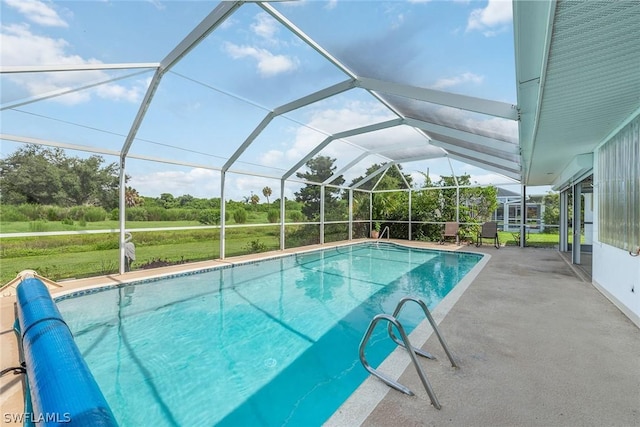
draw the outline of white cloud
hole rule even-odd
[[[56,39],[33,34],[27,24],[13,24],[0,27],[2,42],[0,53],[0,61],[7,66],[56,65],[74,65],[99,64],[102,62],[92,58],[86,59],[80,56],[68,53],[69,43],[63,39]],[[34,75],[29,73],[21,74],[12,74],[8,77],[11,81],[25,89],[29,95],[34,97],[57,93],[110,79],[109,75],[101,71],[79,71],[77,72],[40,73]],[[117,101],[140,102],[143,92],[147,86],[146,82],[137,81],[130,87],[126,87],[120,84],[112,83],[105,84],[93,89],[74,92],[55,98],[56,102],[71,105],[86,102],[91,98],[91,94],[95,94],[104,99],[109,99]]]
[[[467,31],[472,31],[476,30],[481,31],[484,35],[489,37],[506,30],[508,25],[512,20],[512,2],[509,0],[490,0],[484,9],[476,9],[472,11],[469,17],[467,27]]]
[[[460,75],[447,78],[439,79],[431,88],[436,89],[442,90],[447,88],[454,87],[467,83],[480,84],[484,81],[484,77],[468,72],[467,72]]]
[[[330,0],[327,2],[327,6],[326,4],[325,9],[330,10],[337,8],[338,0]]]
[[[263,155],[261,159],[260,164],[267,166],[280,166],[284,156],[284,152],[277,150],[269,150]]]
[[[250,27],[256,35],[257,35],[268,40],[271,40],[279,30],[279,25],[277,21],[272,17],[266,13],[263,12],[256,15],[254,23],[252,23]]]
[[[293,145],[286,152],[286,158],[290,161],[297,161],[307,154],[317,145],[328,136],[324,133],[331,134],[354,128],[360,127],[390,119],[389,110],[376,103],[368,103],[355,101],[336,109],[327,108],[316,111],[307,123],[309,127],[300,127],[297,131]],[[332,143],[321,153],[334,157],[347,157],[344,144],[340,145],[340,149],[336,148],[338,144]],[[354,148],[348,147],[348,151],[362,152]],[[326,133],[317,132],[312,129],[319,129]]]
[[[239,59],[248,57],[256,60],[259,74],[264,77],[269,77],[294,70],[299,67],[299,59],[281,55],[276,55],[265,49],[244,45],[242,46],[231,43],[224,43],[224,50],[235,59]]]
[[[144,93],[148,85],[141,82],[137,82],[140,83],[127,87],[117,84],[112,83],[99,86],[96,89],[97,94],[102,98],[117,101],[124,101],[132,103],[139,103],[142,99]]]
[[[198,168],[194,168],[187,171],[182,171],[170,170],[137,175],[132,175],[128,184],[137,190],[139,194],[151,197],[157,197],[163,193],[170,193],[175,196],[189,194],[195,197],[206,198],[218,197],[220,193],[220,174],[216,171]]]
[[[199,168],[194,168],[187,170],[167,170],[159,172],[133,174],[128,184],[137,190],[139,194],[149,197],[158,197],[163,193],[169,193],[176,197],[187,194],[200,198],[211,198],[220,197],[220,172]],[[252,176],[231,174],[226,177],[225,200],[232,200],[241,201],[246,197],[250,196],[252,192],[260,197],[261,202],[266,202],[261,190],[268,185],[273,191],[270,197],[270,202],[280,198],[280,184],[278,180]],[[293,193],[299,190],[300,185],[296,183],[285,184],[285,197],[290,199],[294,197]]]
[[[166,8],[167,7],[163,4],[162,4],[160,0],[148,0],[146,1],[150,3],[158,10],[165,10]]]
[[[15,9],[31,22],[44,26],[55,27],[68,27],[67,22],[62,19],[49,3],[37,0],[4,0],[4,3],[8,6]]]

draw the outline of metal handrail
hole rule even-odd
[[[390,234],[389,226],[386,226],[380,234],[379,233],[378,240],[382,238],[384,234],[385,230],[387,233],[387,237],[388,241],[390,238]]]
[[[389,327],[393,324],[398,330],[411,359],[433,405],[437,409],[442,409],[433,390],[427,378],[419,364],[415,353],[407,335],[399,321],[393,316],[385,314],[377,314],[372,320],[360,344],[359,351],[360,361],[368,372],[382,380],[384,383],[397,390],[408,395],[415,395],[411,390],[373,368],[367,362],[364,351],[370,337],[377,323],[382,320],[389,322]]]
[[[404,306],[404,304],[410,301],[417,303],[422,309],[425,315],[428,320],[450,361],[452,366],[456,368],[458,367],[453,357],[430,312],[426,304],[419,298],[411,296],[407,296],[402,298],[397,305],[395,310],[392,316],[397,319],[398,316]],[[435,359],[435,357],[428,352],[416,347],[412,348],[413,352],[430,359]],[[390,323],[388,329],[389,336],[400,346],[404,347],[406,349],[405,345],[394,334]]]

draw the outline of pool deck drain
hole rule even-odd
[[[442,349],[425,323],[412,334],[414,344],[427,342],[423,347],[438,357],[436,361],[420,360],[442,406],[440,412],[432,407],[413,366],[408,365],[408,355],[398,349],[381,367],[415,392],[417,396],[407,396],[391,389],[370,376],[325,425],[332,426],[577,426],[638,426],[640,420],[640,330],[592,285],[581,280],[563,260],[557,250],[508,247],[501,248],[427,244],[418,242],[396,241],[401,244],[437,249],[460,250],[491,254],[485,267],[438,306],[433,314],[461,369],[452,369]],[[164,275],[284,254],[273,253],[170,267],[67,282],[54,296],[85,288],[145,279],[153,275]],[[2,369],[18,364],[18,356],[13,326],[15,296],[1,296],[0,301],[0,365]],[[18,414],[23,411],[21,376],[9,374],[0,379],[0,405],[2,414]],[[341,244],[336,242],[307,248],[311,250]],[[284,253],[300,251],[292,248]]]

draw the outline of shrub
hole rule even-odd
[[[27,218],[27,220],[35,221],[36,220],[44,219],[46,218],[44,210],[44,206],[32,204],[22,204],[17,207],[19,212]]]
[[[61,212],[61,209],[57,207],[51,206],[46,208],[46,219],[49,221],[59,221],[65,218],[66,216],[66,211],[65,213]]]
[[[71,227],[74,223],[74,221],[70,218],[66,218],[61,221],[63,225],[71,225]]]
[[[256,239],[247,244],[246,248],[249,252],[254,253],[263,252],[267,250],[266,244],[262,242],[258,239]]]
[[[305,217],[303,213],[299,211],[290,211],[288,215],[291,221],[294,222],[303,222]]]
[[[17,206],[0,204],[0,217],[2,221],[11,222],[27,221],[29,219],[24,213],[19,210]]]
[[[126,211],[126,220],[129,221],[147,221],[148,219],[148,213],[146,209],[145,208],[137,207],[133,207],[131,208],[127,208]]]
[[[267,214],[267,218],[270,223],[275,223],[279,221],[280,213],[278,210],[269,210]]]
[[[84,220],[88,222],[98,222],[103,221],[107,218],[107,213],[103,207],[88,206],[85,210],[83,217]]]
[[[70,218],[77,221],[83,219],[84,217],[85,211],[85,207],[83,206],[74,206],[70,208],[69,213],[69,218]]]
[[[163,216],[166,209],[156,206],[152,206],[154,207],[148,207],[144,208],[146,212],[146,217],[145,215],[146,220],[151,221],[159,221],[163,220]],[[133,208],[128,208],[131,209]]]
[[[247,213],[245,209],[243,208],[239,208],[235,210],[233,215],[235,223],[240,224],[244,224],[247,220]]]
[[[172,209],[168,209],[164,210],[162,217],[161,215],[161,220],[164,221],[176,221],[184,219],[188,216],[184,214],[188,211],[187,209],[175,208],[170,208]]]
[[[200,216],[199,214],[198,220],[201,224],[210,225],[217,225],[220,220],[220,211],[216,209],[205,209],[200,211]]]

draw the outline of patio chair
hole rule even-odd
[[[477,236],[476,247],[480,247],[483,243],[483,239],[493,239],[494,245],[498,250],[500,248],[499,235],[498,237],[497,223],[493,221],[483,223],[480,231]]]
[[[459,224],[456,222],[446,222],[441,237],[439,244],[444,244],[446,238],[455,238],[456,244],[459,244]]]

